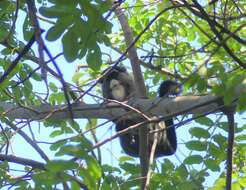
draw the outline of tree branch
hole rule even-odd
[[[45,153],[31,138],[24,132],[9,121],[7,120],[5,120],[5,121],[10,127],[11,128],[21,136],[25,139],[26,142],[30,144],[30,146],[32,146],[40,155],[45,161],[48,161],[49,159],[47,155]]]
[[[149,99],[133,98],[127,103],[132,107],[136,108],[147,115],[152,116],[165,116],[173,114],[177,112],[181,112],[181,114],[202,114],[214,109],[218,107],[221,97],[210,95],[205,96],[181,96],[174,98],[161,98]],[[59,105],[53,106],[46,104],[46,105],[27,107],[22,107],[15,105],[12,103],[0,102],[0,108],[6,111],[0,113],[2,117],[6,116],[12,119],[29,119],[33,120],[52,119],[56,120],[69,119],[68,110],[66,105]],[[72,110],[76,119],[87,118],[91,119],[92,118],[109,119],[109,120],[124,116],[130,119],[135,118],[140,116],[140,114],[132,111],[128,112],[121,106],[117,104],[109,103],[111,104],[72,104]],[[188,110],[186,109],[190,110],[183,113],[183,110]],[[199,107],[195,107],[198,105],[203,105]],[[126,116],[127,113],[131,113],[130,114]],[[235,96],[236,101],[237,96]]]
[[[4,72],[2,76],[0,76],[0,84],[7,78],[17,65],[19,61],[28,51],[31,47],[35,41],[35,36],[33,33],[33,35],[27,44],[19,54],[16,59],[12,62],[6,71]]]
[[[147,97],[147,93],[141,69],[139,62],[140,62],[137,53],[136,49],[133,45],[129,50],[128,53],[133,73],[136,91],[136,96],[144,98]],[[147,126],[145,127],[140,128],[139,133],[139,151],[141,167],[142,171],[141,170],[142,176],[146,176],[148,172],[149,158],[148,151],[148,131]],[[117,7],[115,11],[116,14],[123,30],[125,39],[126,41],[126,45],[128,46],[134,41],[132,31],[129,25],[126,17],[120,7]],[[146,181],[145,177],[142,184],[142,189],[144,188]]]
[[[29,159],[17,157],[13,155],[8,155],[0,154],[0,160],[2,161],[6,161],[15,163],[20,164],[25,166],[27,165],[32,167],[33,168],[38,168],[44,170],[45,170],[44,163],[39,162]]]

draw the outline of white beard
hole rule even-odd
[[[112,93],[112,97],[113,96],[115,100],[120,101],[124,101],[126,97],[126,92],[124,86],[120,83],[118,82],[120,81],[114,79],[110,81],[110,88]]]

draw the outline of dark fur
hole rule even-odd
[[[168,129],[162,131],[158,133],[159,138],[156,149],[155,153],[155,157],[159,157],[174,154],[177,148],[177,143],[175,127],[168,127],[173,125],[173,119],[170,119],[163,122],[156,124],[149,124],[149,129],[155,130],[157,129],[166,128]],[[109,88],[110,80],[115,79],[120,81],[122,85],[126,88],[127,96],[123,99],[125,100],[134,93],[134,84],[133,80],[124,67],[116,67],[103,79],[102,84],[103,97],[110,99],[116,99],[112,95]],[[139,141],[138,130],[133,130],[135,131],[130,131],[126,134],[119,137],[121,146],[125,153],[131,156],[135,157],[139,157]],[[179,83],[169,80],[163,82],[160,86],[158,93],[159,97],[162,97],[172,95],[177,95],[175,88]],[[118,132],[131,126],[141,122],[141,119],[132,120],[126,119],[122,119],[115,121],[116,127],[116,131]],[[149,152],[153,143],[154,134],[152,132],[149,136]]]

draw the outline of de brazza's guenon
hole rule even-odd
[[[121,102],[127,100],[131,97],[134,96],[135,92],[133,77],[128,73],[125,67],[119,66],[115,66],[110,71],[101,81],[103,97],[107,99],[111,99],[116,100]],[[174,154],[176,150],[177,146],[177,140],[176,136],[175,127],[172,127],[173,123],[173,119],[169,119],[158,123],[154,123],[148,124],[149,131],[152,130],[165,129],[160,131],[156,136],[154,133],[149,133],[149,152],[151,148],[154,140],[153,138],[157,138],[157,144],[155,153],[155,157],[159,157]],[[139,139],[138,130],[131,131],[126,134],[120,136],[120,143],[125,153],[131,156],[135,157],[139,157]],[[177,82],[168,80],[161,83],[158,92],[158,97],[171,96],[178,96],[180,89]],[[117,132],[127,128],[138,123],[142,121],[140,118],[132,119],[127,119],[121,118],[114,121],[116,128]],[[108,68],[106,71],[109,72]]]

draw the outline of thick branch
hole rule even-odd
[[[182,96],[175,98],[166,98],[146,99],[134,98],[128,102],[129,105],[138,109],[147,115],[153,116],[154,115],[168,116],[178,112],[183,114],[183,112],[185,109],[187,114],[202,114],[214,110],[219,107],[220,99],[219,97],[210,95],[205,96]],[[12,103],[0,102],[0,106],[5,111],[1,113],[1,116],[6,116],[13,119],[22,119],[41,120],[47,118],[56,120],[63,119],[69,119],[69,116],[67,106],[63,105],[52,106],[50,105],[33,106],[29,108],[25,107],[20,107],[13,104]],[[114,119],[126,115],[127,111],[120,106],[116,104],[88,104],[76,104],[72,105],[72,109],[74,116],[74,118],[78,119],[85,118],[89,118]],[[126,117],[133,118],[140,115],[137,112],[131,113]]]
[[[44,164],[40,162],[39,162],[29,159],[17,157],[13,155],[8,155],[0,154],[0,160],[2,161],[6,161],[15,163],[20,164],[25,166],[27,165],[32,167],[33,168],[38,168],[44,170],[45,170]]]
[[[185,114],[201,114],[206,113],[219,107],[221,97],[216,96],[212,95],[208,95],[204,96],[181,96],[174,98],[163,98],[147,99],[135,98],[131,99],[128,103],[130,106],[140,110],[140,112],[144,113],[151,116],[153,115],[158,116],[158,115],[165,116],[171,115],[175,113],[179,113],[179,115]],[[14,119],[24,119],[39,120],[48,118],[56,120],[63,119],[69,119],[68,109],[66,105],[58,105],[54,106],[46,104],[39,106],[22,107],[15,105],[12,103],[0,102],[0,109],[3,110],[0,115],[0,117],[5,116]],[[72,109],[75,119],[88,118],[114,119],[118,117],[124,116],[128,112],[120,105],[111,103],[107,104],[93,104],[77,103],[72,105]],[[245,92],[246,86],[246,78],[242,84],[237,87],[234,94],[235,100],[239,97],[241,93]],[[132,113],[128,115],[128,118],[134,118],[140,114],[136,112]]]
[[[128,52],[129,57],[132,68],[135,84],[137,97],[147,97],[147,93],[141,69],[139,62],[140,62],[137,53],[136,48],[133,46]],[[139,131],[139,135],[140,139],[139,148],[140,160],[142,172],[142,176],[146,176],[148,172],[148,165],[149,159],[148,161],[149,156],[147,151],[148,147],[148,131],[147,127],[142,127]],[[125,39],[126,41],[126,45],[128,46],[134,41],[131,29],[129,25],[126,17],[120,7],[116,8],[115,12],[122,27],[124,34]],[[142,185],[142,190],[145,185],[145,180]]]
[[[147,97],[147,94],[144,81],[141,70],[139,62],[140,62],[137,53],[136,49],[133,45],[129,50],[128,53],[132,68],[133,76],[134,76],[134,80],[136,84],[136,89],[137,97]],[[130,46],[133,41],[134,41],[132,33],[132,31],[129,25],[126,17],[120,7],[118,7],[115,11],[115,12],[122,27],[123,33],[124,31],[124,36],[126,41],[126,45],[129,46]]]

